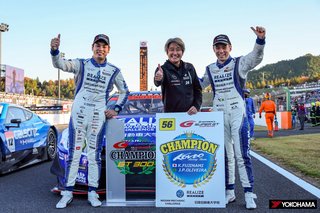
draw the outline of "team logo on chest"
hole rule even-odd
[[[171,75],[171,77],[173,80],[177,80],[177,76],[175,75]]]
[[[232,68],[230,67],[226,67],[224,70],[224,72],[228,72],[232,71]]]
[[[183,77],[183,80],[189,80],[190,79],[188,75],[185,73]]]
[[[111,73],[107,72],[107,70],[105,69],[103,69],[102,72],[103,75],[107,76],[111,76]],[[114,70],[113,71],[114,73]]]
[[[87,79],[91,81],[93,81],[97,83],[105,83],[106,79],[106,77],[102,75],[101,76],[101,71],[99,70],[96,74],[92,73],[87,73]]]

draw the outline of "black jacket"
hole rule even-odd
[[[191,106],[195,106],[199,112],[202,101],[202,88],[199,81],[196,71],[193,65],[189,63],[181,61],[179,68],[177,67],[167,60],[161,67],[163,70],[163,77],[162,81],[154,81],[155,86],[161,86],[162,96],[162,100],[164,104],[164,112],[187,112]],[[154,71],[157,72],[158,68]]]

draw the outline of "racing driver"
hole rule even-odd
[[[69,126],[69,141],[68,143],[69,153],[67,161],[67,166],[65,174],[66,182],[66,190],[61,192],[62,198],[57,204],[55,208],[64,208],[72,201],[73,197],[72,193],[78,171],[80,158],[85,139],[87,144],[88,170],[88,202],[94,207],[102,206],[96,191],[100,174],[102,141],[105,130],[105,125],[106,117],[111,118],[119,113],[127,99],[129,91],[119,68],[109,63],[106,57],[110,50],[110,46],[109,37],[103,34],[95,36],[92,46],[93,55],[92,58],[86,59],[65,60],[59,50],[60,42],[60,34],[51,40],[51,52],[53,67],[75,74],[76,93],[72,108]],[[106,109],[106,103],[114,85],[118,88],[119,98],[114,109]]]
[[[256,205],[254,199],[256,196],[253,192],[253,179],[251,159],[249,153],[250,147],[248,133],[248,124],[247,122],[245,104],[243,91],[248,72],[258,65],[262,61],[265,42],[265,29],[262,27],[250,27],[257,36],[253,51],[247,55],[236,58],[232,58],[230,54],[232,47],[231,43],[227,35],[221,34],[216,36],[213,41],[213,49],[218,61],[207,66],[205,73],[201,81],[203,88],[211,85],[213,93],[213,111],[224,111],[224,139],[226,155],[226,204],[235,201],[235,194],[234,190],[235,182],[235,159],[236,157],[242,186],[244,187],[246,207],[248,209],[255,209]]]

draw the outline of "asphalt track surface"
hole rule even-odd
[[[182,213],[187,213],[202,212],[206,213],[219,212],[253,212],[245,209],[244,194],[239,183],[239,178],[237,175],[236,192],[236,202],[227,205],[227,208],[223,209],[195,208],[167,208],[145,207],[107,207],[93,208],[87,202],[87,196],[75,196],[73,202],[65,209],[55,209],[56,204],[60,198],[60,195],[52,193],[50,190],[56,183],[55,178],[49,171],[52,162],[44,162],[6,175],[0,176],[0,213],[23,212],[73,212],[77,213],[88,212],[145,213],[161,212],[166,213],[173,212]],[[255,178],[255,186],[254,190],[258,197],[256,201],[258,207],[254,212],[319,212],[320,206],[319,198],[315,196],[268,167],[259,161],[253,158],[253,166]],[[297,209],[288,209],[284,210],[280,209],[269,209],[269,199],[286,200],[303,200],[310,199],[317,200],[318,209],[309,210]],[[282,136],[300,134],[320,133],[320,127],[313,128],[308,127],[304,130],[281,130],[276,133],[276,136]],[[265,137],[266,131],[257,131],[256,138]],[[101,200],[106,199],[102,195]]]
[[[274,137],[285,136],[296,135],[311,134],[320,133],[320,126],[318,126],[312,127],[310,123],[305,123],[305,125],[304,130],[300,130],[300,126],[298,125],[296,128],[292,129],[275,131],[274,133]],[[258,138],[263,138],[267,137],[267,130],[263,131],[262,130],[258,131],[255,131],[255,137]]]

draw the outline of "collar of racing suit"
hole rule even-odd
[[[216,64],[219,69],[221,69],[222,68],[229,63],[232,59],[232,58],[230,55],[229,58],[223,63],[219,63],[217,59]]]
[[[91,58],[90,60],[92,64],[96,67],[105,67],[107,63],[107,58],[106,58],[104,63],[100,64],[96,62],[94,58]]]

